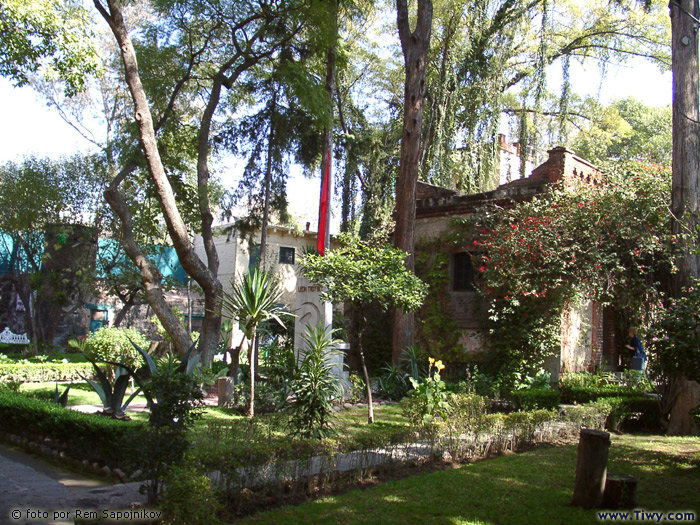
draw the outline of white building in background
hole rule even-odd
[[[267,231],[266,249],[264,254],[260,254],[260,232],[255,232],[252,237],[242,236],[235,223],[217,227],[219,234],[215,236],[215,244],[220,261],[219,278],[225,292],[231,293],[234,282],[240,281],[249,270],[257,266],[260,255],[264,258],[266,268],[272,270],[278,277],[284,290],[282,301],[295,316],[295,349],[303,348],[301,337],[308,325],[316,326],[320,323],[330,325],[332,321],[332,313],[329,306],[320,301],[320,287],[314,285],[301,275],[298,268],[300,259],[308,249],[315,249],[317,240],[317,232],[307,229],[299,230],[284,226],[269,225]],[[203,260],[207,260],[201,236],[197,235],[194,241],[195,252]],[[203,316],[193,313],[193,330],[198,330]],[[240,341],[241,331],[234,331],[234,340],[236,344]]]

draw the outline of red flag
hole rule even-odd
[[[322,182],[319,213],[317,249],[321,255],[325,255],[325,246],[326,234],[328,226],[327,222],[328,214],[328,209],[330,198],[330,150],[327,154],[327,160],[325,168],[325,172],[322,178]]]

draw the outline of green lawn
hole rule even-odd
[[[378,437],[384,433],[396,431],[406,427],[407,423],[397,405],[374,406],[375,424],[370,426],[366,424],[367,420],[367,409],[340,410],[334,414],[333,421],[338,435],[349,438],[365,436],[369,435]],[[209,423],[215,423],[232,425],[232,430],[248,425],[248,420],[238,412],[230,409],[215,407],[206,407],[203,411],[203,416],[195,425],[195,429],[206,429]],[[98,395],[85,383],[74,383],[71,388],[68,397],[68,406],[83,405],[91,405],[102,406]],[[281,439],[286,437],[288,430],[284,424],[285,418],[274,414],[261,414],[255,418],[259,423],[269,425],[272,431]],[[29,392],[42,395],[51,399],[55,391],[56,384],[52,382],[43,383],[22,383],[21,392]],[[130,417],[134,420],[148,420],[148,413],[140,413],[128,412]],[[140,395],[135,398],[134,403],[145,403],[146,399]],[[67,384],[59,384],[60,394],[66,388]]]
[[[353,490],[343,494],[261,514],[239,521],[243,523],[310,523],[453,524],[582,524],[597,523],[596,512],[570,506],[574,482],[577,447],[573,444],[559,447],[543,447],[529,452],[482,461],[455,469],[432,472],[382,484],[363,490]],[[651,436],[624,435],[612,437],[613,443],[610,451],[609,472],[634,475],[639,479],[638,492],[639,508],[658,511],[690,510],[700,514],[700,439]]]
[[[94,391],[87,383],[74,383],[71,387],[68,396],[68,406],[83,405],[97,405],[102,406],[99,396]],[[50,382],[46,383],[22,383],[20,392],[48,395],[54,395],[56,388],[56,383]],[[63,393],[68,384],[58,384],[59,393]],[[138,395],[133,402],[138,402],[145,403],[145,397]],[[126,396],[130,395],[130,390]]]

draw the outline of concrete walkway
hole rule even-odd
[[[16,448],[0,444],[0,525],[35,524],[73,524],[76,518],[102,516],[102,510],[113,511],[127,510],[139,506],[143,515],[146,496],[139,494],[140,482],[112,485],[104,481],[92,479],[53,465],[35,456],[26,453]],[[134,522],[132,519],[123,522]]]

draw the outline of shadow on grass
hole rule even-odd
[[[577,451],[576,444],[559,447],[544,447],[517,455],[499,457],[450,470],[439,471],[381,484],[365,490],[357,490],[256,516],[240,521],[244,523],[370,523],[395,524],[403,523],[488,524],[552,523],[585,524],[598,522],[595,511],[571,507]],[[667,449],[668,438],[649,439],[645,437],[614,436],[610,456],[609,471],[634,475],[639,479],[638,498],[641,508],[652,510],[700,510],[700,471],[697,460],[700,450],[700,440],[696,439],[681,443],[684,448],[683,461],[677,461],[677,455]],[[650,464],[660,466],[649,469]]]

